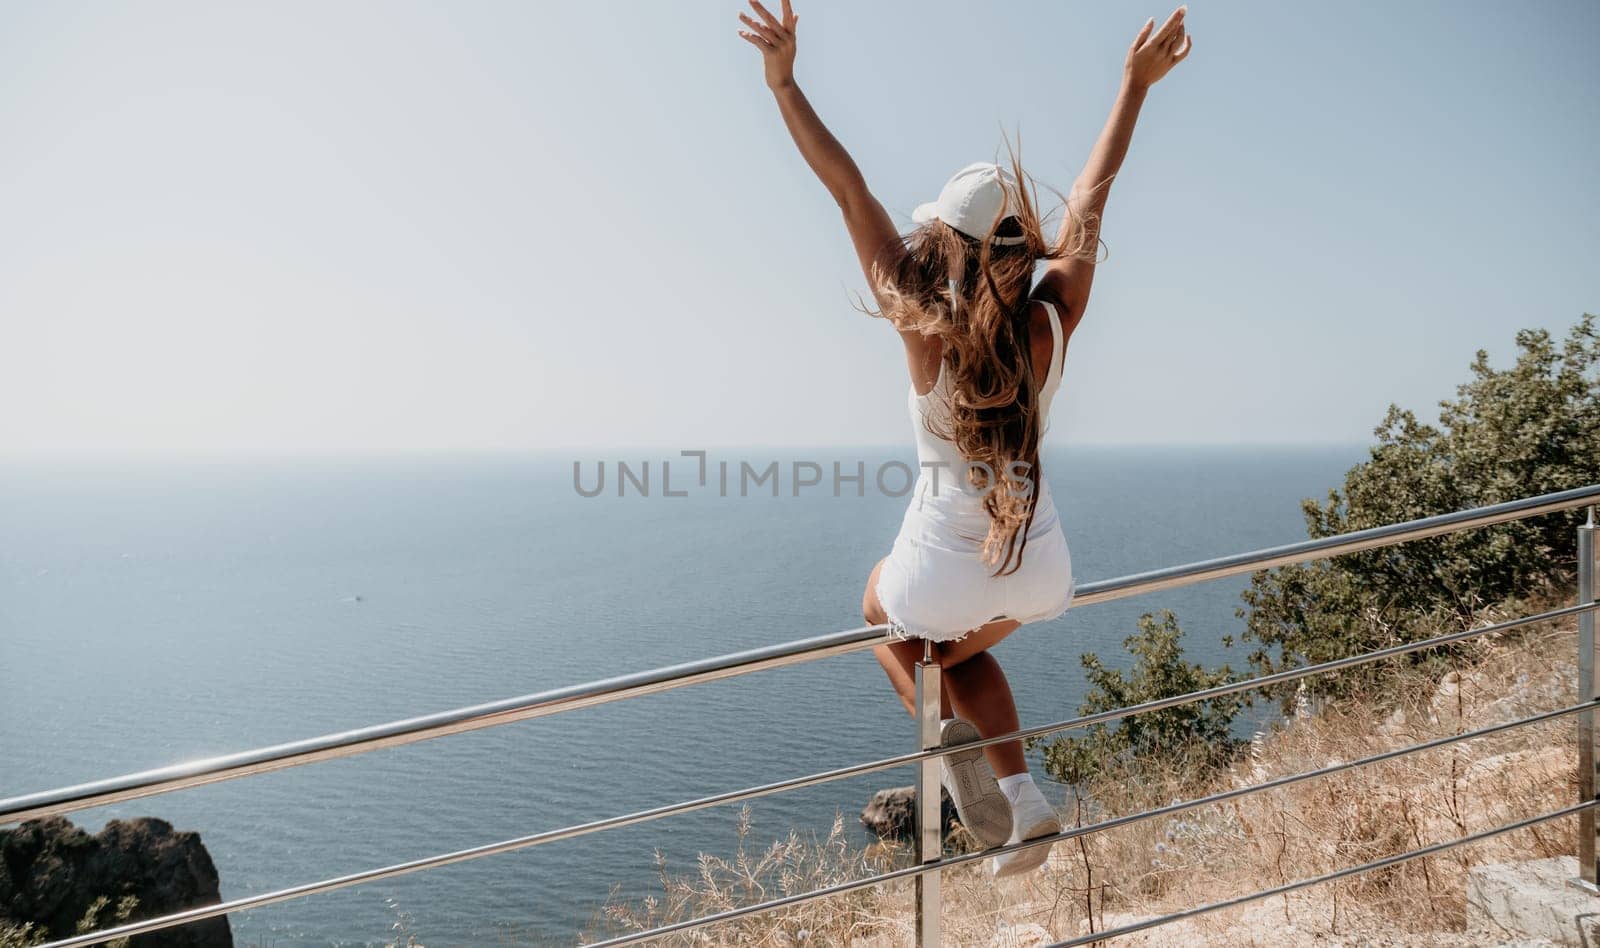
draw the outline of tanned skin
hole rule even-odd
[[[777,16],[757,0],[748,0],[753,14],[741,13],[739,35],[761,52],[765,80],[798,150],[837,204],[870,287],[875,285],[874,272],[892,272],[903,249],[898,231],[847,151],[821,121],[794,78],[798,19],[789,0],[783,0]],[[1194,44],[1185,27],[1186,7],[1179,6],[1158,29],[1153,17],[1140,28],[1127,52],[1119,92],[1098,139],[1068,195],[1069,210],[1089,227],[1090,246],[1096,246],[1110,189],[1126,157],[1138,116],[1152,86],[1187,56]],[[932,653],[944,669],[943,717],[955,712],[973,723],[985,738],[1019,729],[1015,705],[1003,671],[988,649],[1020,626],[1013,620],[993,622],[955,642],[933,643]],[[1055,303],[1063,319],[1063,350],[1087,309],[1096,260],[1073,257],[1050,262],[1034,289],[1032,299]],[[914,664],[923,658],[924,642],[909,640],[879,646],[874,650],[908,712],[914,716]],[[930,392],[938,374],[943,343],[914,331],[900,333],[911,381],[918,393]],[[1035,379],[1047,376],[1055,340],[1044,306],[1029,306]],[[1015,741],[984,748],[996,775],[1003,777],[1027,771],[1022,745]],[[875,594],[881,561],[870,575],[863,598],[863,613],[869,623],[882,624],[887,618]],[[1063,215],[1063,230],[1072,218]]]

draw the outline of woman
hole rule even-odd
[[[851,158],[813,111],[793,78],[797,19],[788,0],[777,17],[756,0],[749,0],[755,16],[740,13],[740,35],[762,52],[766,83],[801,154],[837,202],[881,314],[895,325],[903,342],[911,383],[909,406],[922,470],[892,552],[870,572],[862,607],[868,622],[888,625],[899,639],[875,650],[902,702],[914,716],[914,668],[928,641],[944,672],[942,742],[947,747],[1014,731],[1020,727],[1009,684],[989,649],[1023,624],[1057,617],[1073,596],[1070,555],[1039,459],[1039,441],[1060,379],[1066,344],[1085,312],[1095,267],[1101,214],[1146,94],[1192,47],[1180,6],[1158,30],[1152,18],[1139,30],[1126,57],[1122,85],[1109,119],[1071,193],[1055,242],[1047,242],[1026,177],[1013,155],[1011,171],[989,162],[970,165],[948,180],[937,200],[916,209],[912,233],[901,236]],[[1058,834],[1061,824],[1028,773],[1021,742],[1013,741],[944,756],[944,780],[963,825],[987,847]],[[1005,875],[1031,870],[1045,861],[1048,843],[990,859],[991,873]],[[1047,264],[1036,286],[1032,280],[1039,261]]]

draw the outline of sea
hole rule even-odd
[[[908,449],[737,448],[696,454],[651,450],[230,461],[0,462],[0,798],[859,627],[864,578],[889,548],[905,505],[901,469],[916,462]],[[154,816],[200,835],[231,899],[915,750],[915,730],[870,651],[79,812],[71,818],[93,833],[109,819]],[[699,853],[729,857],[738,845],[739,805],[728,805],[237,913],[230,920],[237,945],[550,945],[575,943],[607,902],[659,894],[658,858],[670,873],[694,875]],[[1078,584],[1304,539],[1303,498],[1322,498],[1366,452],[1361,446],[1064,446],[1046,452],[1043,466],[1063,518]],[[1245,666],[1237,609],[1247,576],[1069,611],[1058,620],[1024,627],[997,647],[1025,726],[1072,718],[1088,689],[1079,656],[1092,651],[1113,668],[1130,664],[1123,643],[1146,611],[1174,610],[1191,660]],[[877,789],[911,783],[909,768],[865,775],[753,801],[747,846],[758,849],[792,831],[823,836],[841,813],[852,843],[869,842],[856,816]],[[763,474],[778,464],[775,482],[740,483],[744,465]]]

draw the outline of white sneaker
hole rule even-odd
[[[1054,809],[1035,785],[1030,782],[1023,785],[1013,809],[1014,827],[1006,845],[1061,833],[1061,825]],[[991,875],[997,878],[1034,870],[1044,863],[1053,844],[1047,843],[993,857],[988,862]]]
[[[1002,844],[1012,830],[1012,815],[1010,803],[1000,788],[982,748],[946,754],[942,759],[942,783],[950,795],[960,822],[984,848],[992,848]],[[941,724],[941,746],[948,747],[978,740],[980,735],[975,726],[966,720],[952,717]]]

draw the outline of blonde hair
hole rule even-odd
[[[1008,194],[1004,217],[995,220],[983,240],[972,238],[935,219],[900,237],[904,249],[888,267],[874,268],[873,282],[880,309],[865,311],[889,320],[902,332],[917,332],[942,342],[942,372],[950,377],[941,421],[929,412],[926,422],[931,433],[954,443],[968,464],[968,478],[983,494],[983,506],[991,519],[980,557],[999,577],[1019,569],[1036,507],[1037,488],[1021,493],[988,481],[1021,461],[1034,485],[1042,483],[1039,450],[1042,420],[1038,409],[1040,379],[1034,377],[1028,302],[1038,261],[1097,256],[1098,238],[1094,220],[1076,216],[1063,199],[1064,224],[1055,243],[1046,240],[1033,183],[1008,142],[1014,182],[1003,182]],[[994,244],[995,237],[1022,237],[1013,245]]]

